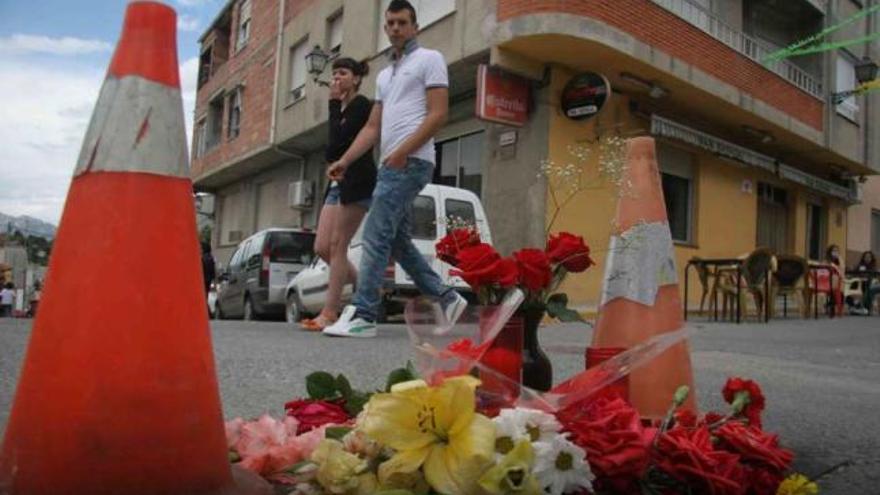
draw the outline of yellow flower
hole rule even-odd
[[[325,490],[332,494],[365,493],[370,493],[370,491],[361,492],[358,490],[362,482],[369,482],[369,479],[362,479],[361,475],[368,467],[368,463],[355,455],[345,451],[342,443],[335,440],[325,439],[320,442],[311,456],[311,460],[319,466],[316,475],[316,479]],[[375,476],[371,487],[371,491],[375,487]]]
[[[507,453],[496,465],[485,472],[479,480],[479,486],[492,495],[512,494],[539,495],[543,493],[536,479],[532,474],[532,468],[534,461],[534,454],[532,446],[529,440],[523,439],[517,442],[514,448]]]
[[[379,467],[379,483],[384,486],[397,475],[413,473],[424,465],[425,480],[437,491],[446,494],[467,494],[476,492],[476,482],[493,457],[495,437],[494,425],[488,418],[475,412],[475,390],[480,381],[468,375],[445,380],[439,387],[429,387],[421,380],[397,384],[390,393],[374,394],[365,408],[361,428],[372,438],[397,452]]]
[[[777,495],[815,495],[819,493],[818,485],[810,480],[806,476],[799,474],[793,474],[784,480],[777,489]]]
[[[413,472],[399,472],[384,473],[384,482],[381,486],[382,490],[404,490],[414,495],[425,495],[430,492],[430,488],[421,470],[417,470]]]

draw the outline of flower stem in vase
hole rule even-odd
[[[522,384],[538,391],[548,391],[552,388],[553,380],[552,366],[550,360],[541,348],[538,339],[537,332],[545,311],[544,307],[531,307],[520,310],[524,327],[523,332],[522,371]]]

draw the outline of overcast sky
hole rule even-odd
[[[4,97],[0,109],[0,212],[12,215],[29,215],[57,225],[81,144],[121,26],[126,2],[122,0],[0,0],[0,93]],[[218,13],[225,0],[168,0],[178,13],[178,49],[187,133],[191,133],[197,74],[198,38]]]

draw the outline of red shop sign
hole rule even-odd
[[[528,116],[530,89],[529,83],[524,79],[490,68],[482,63],[478,68],[476,107],[476,116],[481,119],[514,126],[522,126],[526,123]]]

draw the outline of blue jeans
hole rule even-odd
[[[326,205],[336,205],[341,204],[341,193],[339,185],[331,185],[327,193],[324,203]],[[367,197],[366,199],[360,200],[353,203],[354,204],[361,206],[369,211],[372,199]]]
[[[375,322],[378,308],[381,303],[381,281],[391,255],[412,279],[422,293],[429,296],[440,297],[449,291],[413,243],[411,238],[412,204],[418,194],[431,179],[433,174],[433,164],[424,160],[409,157],[405,169],[395,169],[385,166],[379,170],[371,208],[365,222],[363,234],[363,254],[358,273],[357,290],[352,303],[357,309],[356,316]]]

